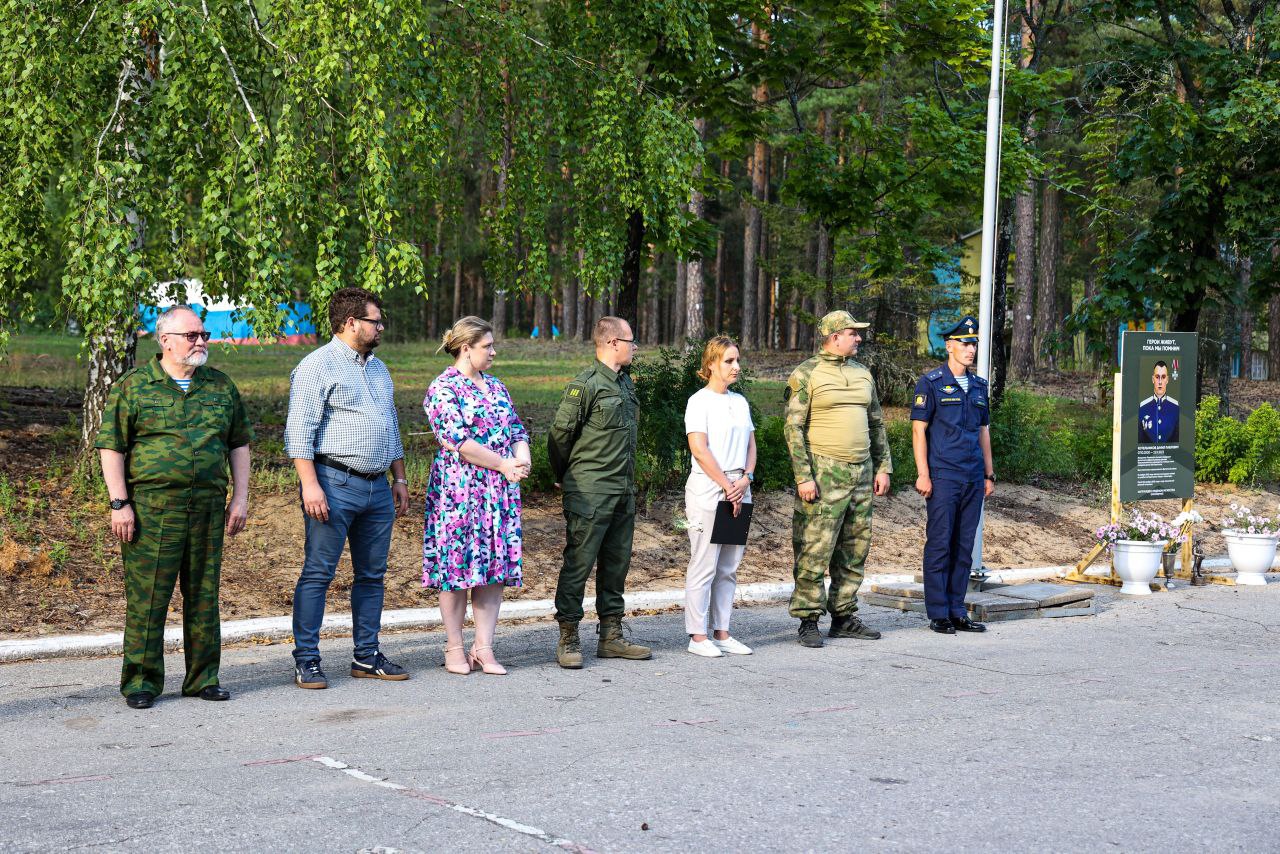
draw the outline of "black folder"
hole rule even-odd
[[[739,516],[733,517],[733,503],[726,500],[718,502],[711,537],[712,544],[735,545],[746,545],[753,505],[746,502],[740,505]]]

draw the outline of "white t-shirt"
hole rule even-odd
[[[751,435],[754,430],[748,402],[742,395],[732,392],[721,394],[714,392],[708,388],[703,388],[690,397],[686,406],[685,421],[686,434],[697,432],[707,434],[709,450],[723,471],[745,468]],[[705,475],[695,458],[693,462],[693,473]]]

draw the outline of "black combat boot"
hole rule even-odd
[[[819,617],[806,617],[801,620],[798,636],[798,642],[803,646],[813,648],[821,648],[824,644],[818,626]]]
[[[881,633],[868,627],[855,615],[834,616],[829,629],[828,636],[834,638],[852,638],[873,640],[881,638]]]

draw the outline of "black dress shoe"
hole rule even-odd
[[[127,696],[126,703],[130,708],[137,709],[147,709],[153,706],[155,695],[150,692],[144,691],[139,691]]]
[[[929,627],[931,631],[944,634],[955,634],[956,630],[950,619],[931,619]]]
[[[960,618],[952,618],[951,622],[956,631],[973,632],[986,632],[986,627],[984,624],[972,621],[968,616]]]
[[[229,690],[223,688],[218,685],[210,685],[202,689],[197,695],[200,699],[210,701],[224,701],[229,700],[231,695]]]

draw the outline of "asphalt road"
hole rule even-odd
[[[219,704],[167,695],[150,711],[128,710],[116,690],[117,658],[0,665],[0,850],[299,851],[575,850],[618,851],[1188,850],[1261,851],[1280,849],[1277,772],[1280,767],[1280,584],[1261,589],[1207,588],[1122,600],[1106,591],[1098,617],[1003,622],[984,635],[938,636],[924,630],[922,617],[864,607],[865,620],[886,632],[881,641],[833,640],[822,650],[802,649],[783,607],[737,610],[734,634],[757,648],[754,656],[706,660],[686,654],[677,614],[632,620],[635,635],[657,646],[649,662],[588,661],[584,671],[562,671],[553,664],[553,625],[504,627],[497,648],[512,675],[457,677],[442,671],[441,634],[385,635],[384,651],[414,671],[408,683],[353,680],[344,674],[349,640],[325,642],[331,689],[305,692],[292,687],[287,646],[228,649],[221,673],[234,698]],[[170,656],[170,686],[176,685],[181,656]]]

